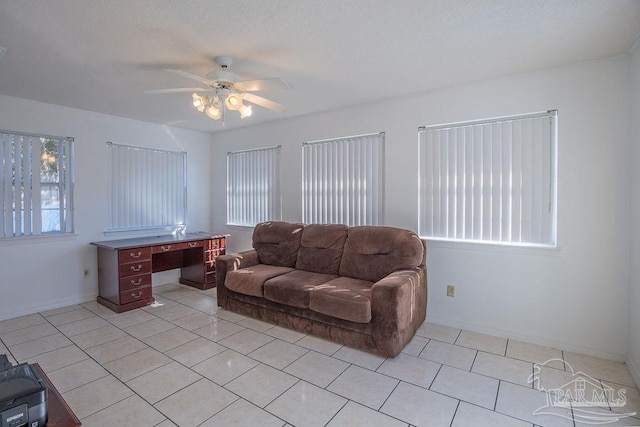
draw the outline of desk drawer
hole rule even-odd
[[[126,290],[135,289],[141,288],[147,286],[151,286],[152,282],[152,274],[145,274],[120,278],[119,283],[119,288],[121,292]]]
[[[224,238],[215,238],[217,239],[212,239],[206,240],[205,245],[205,250],[211,250],[224,249],[226,245],[226,239]]]
[[[120,278],[148,273],[151,273],[151,260],[143,261],[119,265],[119,276]]]
[[[120,305],[125,304],[137,301],[146,299],[150,299],[152,295],[152,290],[151,286],[141,288],[137,289],[133,289],[121,292],[120,293]]]
[[[215,262],[217,257],[225,254],[225,248],[210,250],[206,250],[204,254],[204,260],[205,268],[207,272],[215,271]]]
[[[203,241],[194,241],[190,242],[183,242],[167,244],[160,245],[156,245],[152,247],[152,253],[161,253],[173,251],[182,250],[193,248],[202,247],[203,245]]]
[[[140,248],[136,248],[120,250],[118,252],[118,258],[119,264],[128,263],[139,261],[147,260],[151,258],[151,247],[142,247]]]

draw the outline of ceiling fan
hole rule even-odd
[[[245,104],[244,101],[275,111],[283,112],[287,109],[283,105],[252,93],[258,91],[276,89],[285,89],[289,86],[279,78],[271,78],[255,80],[238,81],[237,76],[227,69],[234,61],[229,57],[221,56],[214,59],[221,69],[208,73],[206,78],[179,69],[166,69],[164,70],[203,83],[202,87],[192,87],[150,90],[144,92],[151,94],[160,94],[186,92],[193,92],[192,97],[193,106],[199,111],[204,113],[210,118],[214,120],[222,119],[224,124],[224,116],[226,110],[238,111],[243,119],[252,115],[252,104]],[[196,92],[214,92],[210,95],[201,95]]]

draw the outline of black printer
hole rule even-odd
[[[47,422],[47,388],[42,378],[33,370],[29,364],[25,363],[14,366],[9,362],[6,355],[0,355],[0,427],[44,427]]]

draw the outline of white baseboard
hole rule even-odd
[[[85,303],[91,301],[95,301],[98,295],[98,291],[70,298],[65,298],[53,301],[48,301],[42,305],[35,304],[27,305],[20,304],[12,311],[3,311],[0,315],[0,321],[54,309],[77,304]],[[180,276],[179,270],[172,270],[165,272],[153,273],[152,284],[155,286],[172,283],[177,283]]]
[[[16,311],[4,312],[0,316],[0,321],[4,320],[46,311],[76,304],[80,304],[95,300],[98,295],[97,293],[93,293],[85,295],[79,297],[63,299],[54,301],[49,301],[46,305],[30,306],[20,306]]]
[[[625,362],[626,366],[634,380],[636,384],[636,386],[640,386],[640,371],[634,361],[630,358],[629,354],[628,353]]]
[[[436,315],[431,315],[427,314],[427,321],[433,323],[496,336],[558,349],[562,350],[619,362],[626,362],[626,355],[608,352],[569,343],[554,340],[543,337],[527,335],[516,331],[500,328],[490,327],[473,323],[464,322]]]

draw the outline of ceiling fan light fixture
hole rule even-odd
[[[204,113],[210,118],[214,120],[219,120],[222,116],[222,109],[214,107],[213,105],[209,105],[205,110],[204,108]]]
[[[242,106],[239,111],[240,113],[241,119],[243,119],[251,116],[252,114],[252,106],[250,105],[242,105]]]
[[[205,106],[209,103],[209,100],[207,96],[201,96],[196,93],[193,93],[192,97],[192,101],[194,108],[196,108],[199,112],[203,112],[205,110]]]
[[[227,96],[227,97],[225,101],[226,107],[230,110],[236,111],[241,109],[243,105],[241,96],[236,93],[232,93]]]

